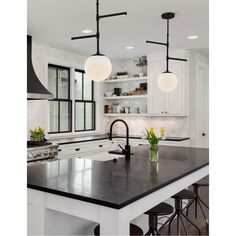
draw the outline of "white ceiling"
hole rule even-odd
[[[208,27],[209,23],[208,14],[208,0],[100,0],[100,14],[108,14],[123,11],[127,11],[129,15],[103,19],[101,21],[101,52],[111,58],[116,59],[127,59],[146,54],[150,52],[156,52],[165,49],[161,46],[155,45],[146,45],[145,40],[166,41],[166,22],[160,18],[161,14],[168,11],[172,11],[176,13],[176,17],[170,23],[170,48],[182,48],[208,51],[208,47],[209,31]],[[96,42],[95,38],[71,41],[70,37],[84,35],[81,31],[85,29],[91,29],[95,31],[95,0],[28,0],[28,33],[42,43],[72,52],[87,56],[95,53],[96,49]],[[190,35],[198,35],[199,39],[193,40],[186,39]],[[130,45],[134,46],[134,50],[126,50],[125,47]]]

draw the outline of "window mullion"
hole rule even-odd
[[[60,101],[58,101],[58,131],[60,134]]]
[[[86,102],[84,102],[84,131],[86,131]]]

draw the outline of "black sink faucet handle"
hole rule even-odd
[[[126,151],[119,143],[118,146],[122,149],[122,153],[125,154],[126,152]]]

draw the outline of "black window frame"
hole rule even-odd
[[[56,132],[50,132],[49,130],[48,134],[56,134],[67,133],[71,133],[72,131],[72,115],[73,117],[72,110],[72,103],[70,90],[71,84],[71,74],[70,69],[71,68],[58,65],[52,64],[48,64],[48,71],[50,67],[56,69],[57,76],[56,77],[56,98],[50,99],[49,102],[51,101],[58,102],[58,131]],[[58,69],[68,70],[68,99],[66,99],[58,98]],[[68,102],[68,107],[70,114],[70,119],[68,119],[68,126],[71,128],[67,131],[60,131],[60,106],[61,102]]]
[[[94,100],[94,81],[92,81],[92,99],[90,100],[85,100],[84,97],[84,81],[85,71],[80,69],[75,69],[75,73],[78,72],[82,73],[82,99],[74,99],[75,102],[74,107],[74,128],[75,132],[80,132],[95,131],[96,129],[96,102]],[[83,103],[84,105],[84,129],[80,130],[77,130],[76,127],[76,103]],[[92,128],[90,129],[86,129],[86,104],[91,102],[93,110],[92,118]]]

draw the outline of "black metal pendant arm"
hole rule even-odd
[[[186,59],[171,57],[169,55],[169,20],[173,18],[174,18],[175,14],[173,13],[167,12],[169,13],[166,13],[162,14],[162,18],[167,20],[167,41],[168,42],[164,43],[153,41],[151,41],[147,40],[146,43],[162,45],[162,46],[166,46],[166,71],[164,72],[169,72],[169,60],[186,61],[188,60]]]
[[[90,38],[96,38],[97,40],[97,50],[96,55],[101,55],[100,50],[100,32],[99,23],[100,19],[105,18],[118,16],[123,15],[127,15],[127,12],[114,13],[114,14],[99,15],[99,0],[96,0],[96,27],[97,33],[92,35],[80,36],[76,37],[72,37],[71,40],[83,39]]]

